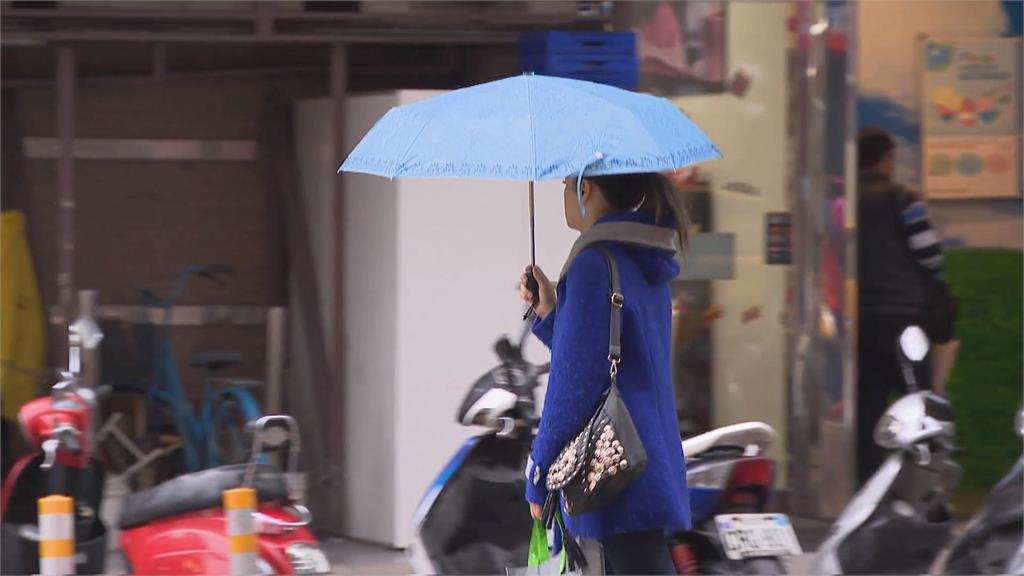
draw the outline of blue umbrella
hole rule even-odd
[[[717,148],[699,128],[666,99],[579,80],[527,74],[456,90],[422,101],[391,109],[378,121],[338,169],[389,177],[438,177],[530,180],[531,248],[533,244],[533,181],[577,176],[577,194],[582,176],[663,171],[722,156]]]

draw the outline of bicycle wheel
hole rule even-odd
[[[247,431],[247,425],[252,418],[251,410],[241,402],[233,395],[224,394],[213,408],[210,435],[210,452],[216,459],[213,465],[221,465],[242,463],[248,459],[250,449]]]
[[[162,398],[152,396],[147,399],[146,414],[146,428],[144,437],[137,442],[141,450],[145,453],[155,449],[176,447],[169,456],[162,457],[130,480],[133,489],[151,487],[191,471],[189,461],[195,459],[194,452],[195,448],[187,428],[188,424],[170,402]]]

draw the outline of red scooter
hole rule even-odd
[[[229,574],[231,569],[226,513],[222,506],[222,491],[245,486],[256,489],[259,505],[254,514],[259,550],[257,568],[261,574],[325,574],[330,572],[330,565],[308,527],[312,516],[300,503],[297,468],[300,447],[297,423],[288,415],[265,416],[250,424],[253,445],[249,463],[223,466],[178,477],[150,489],[131,494],[125,502],[120,522],[122,549],[127,559],[129,572],[137,574]],[[289,449],[287,473],[283,473],[265,463],[272,452]]]
[[[39,537],[37,500],[42,497],[57,494],[73,497],[75,505],[76,572],[80,574],[103,573],[106,549],[107,533],[98,513],[103,490],[104,472],[102,465],[92,457],[91,423],[96,407],[96,396],[92,389],[78,388],[75,378],[66,372],[63,380],[52,387],[50,396],[28,402],[19,410],[18,419],[23,435],[39,451],[24,457],[15,464],[3,484],[0,511],[3,553],[0,557],[0,574],[39,574]]]

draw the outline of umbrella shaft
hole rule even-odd
[[[531,265],[536,266],[535,234],[535,212],[534,189],[534,183],[531,179],[529,183],[529,206],[530,226],[531,248]]]

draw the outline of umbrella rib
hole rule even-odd
[[[532,93],[530,87],[532,74],[527,74],[525,77],[525,82],[527,94],[528,108],[528,115],[530,122],[530,131],[532,158],[533,162],[531,180],[535,181],[537,178],[537,158],[536,135],[534,127],[534,119],[532,107]]]
[[[434,117],[431,116],[422,124],[415,136],[411,138],[406,150],[395,166],[394,172],[391,177],[393,178],[399,171],[409,155],[414,145],[426,128],[432,121]]]

